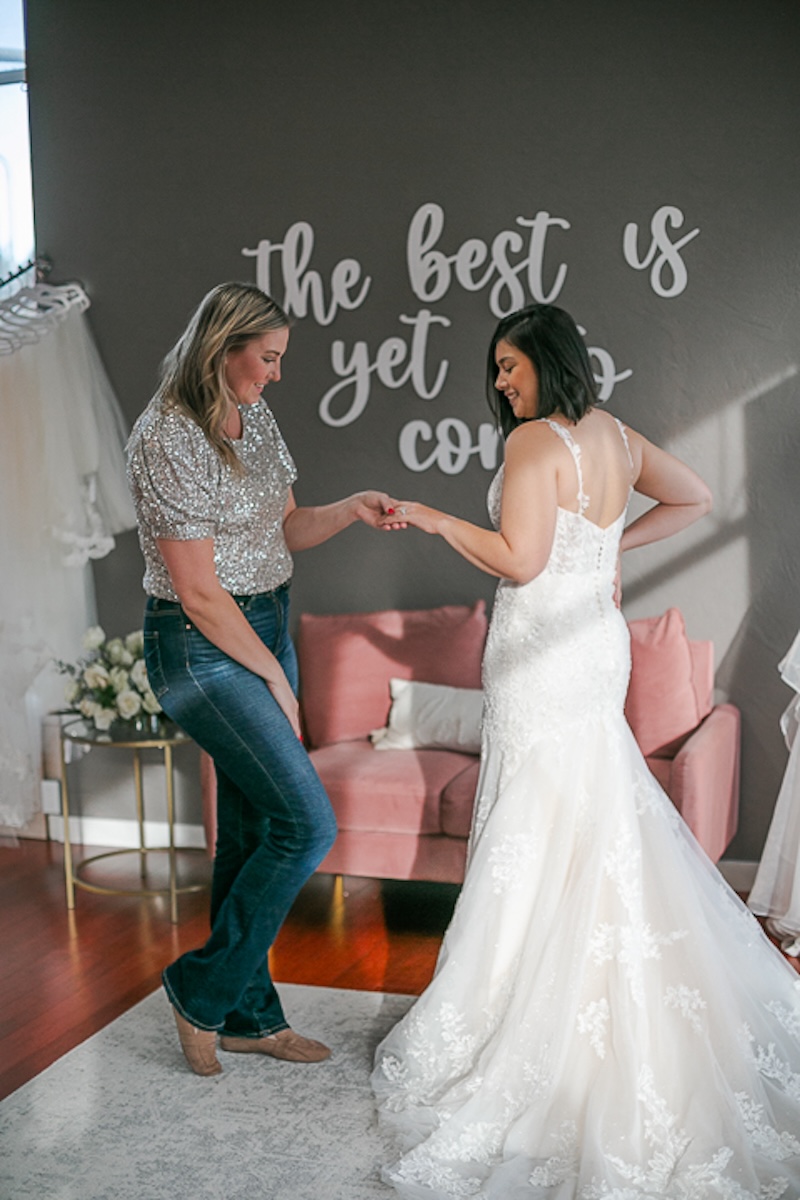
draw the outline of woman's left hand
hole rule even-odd
[[[392,503],[392,507],[388,509],[384,518],[380,523],[381,527],[387,529],[404,529],[410,526],[430,534],[435,534],[439,532],[439,525],[445,514],[438,510],[420,503],[409,501],[397,501]]]

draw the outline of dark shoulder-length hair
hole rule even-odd
[[[497,425],[505,437],[522,422],[514,414],[508,401],[495,387],[498,371],[495,356],[499,341],[507,341],[532,361],[538,377],[539,391],[536,417],[545,417],[560,414],[575,424],[598,402],[598,387],[593,375],[586,346],[573,318],[564,310],[552,304],[534,303],[505,317],[497,325],[489,348],[487,362],[487,399]]]

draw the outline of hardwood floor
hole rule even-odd
[[[179,899],[179,924],[170,924],[166,898],[107,897],[79,890],[72,914],[65,907],[62,848],[59,844],[31,840],[0,848],[0,907],[6,918],[0,923],[0,1100],[158,987],[162,967],[182,952],[206,940],[208,892],[188,894]],[[271,963],[275,980],[321,986],[419,994],[432,976],[442,936],[459,890],[454,886],[314,876],[301,892],[273,949]],[[210,865],[203,855],[181,855],[183,873],[197,878],[210,875]],[[108,875],[130,874],[131,859],[121,855],[97,867]],[[789,959],[794,968],[800,971],[800,960]]]
[[[179,924],[170,924],[166,899],[97,895],[80,889],[73,913],[65,908],[62,847],[55,843],[21,839],[15,847],[0,847],[0,905],[6,919],[0,923],[0,1099],[160,986],[161,968],[182,952],[206,940],[208,892],[188,894],[179,899]],[[270,955],[273,973],[277,981],[357,989],[419,994],[431,977],[442,936],[459,890],[453,886],[314,876],[301,892]],[[108,883],[130,878],[132,859],[122,855],[91,870]],[[211,864],[200,854],[180,856],[185,875],[209,876]]]

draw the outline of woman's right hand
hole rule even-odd
[[[297,737],[302,741],[302,733],[300,721],[299,704],[284,673],[279,678],[269,679],[265,681],[277,703],[288,719]]]
[[[396,501],[392,507],[387,508],[386,513],[379,522],[379,527],[392,530],[405,529],[410,526],[429,534],[440,534],[440,526],[446,515],[441,511],[420,503],[409,501]]]
[[[211,538],[192,540],[159,539],[157,543],[187,618],[222,652],[264,680],[299,739],[301,734],[298,702],[284,673],[274,655],[262,641],[230,594],[221,587],[214,563],[214,542]]]

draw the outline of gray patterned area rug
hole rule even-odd
[[[412,997],[284,984],[279,989],[292,1026],[331,1045],[333,1057],[323,1064],[287,1064],[261,1055],[220,1054],[224,1074],[208,1079],[192,1076],[181,1057],[171,1009],[160,989],[0,1103],[0,1196],[5,1200],[335,1200],[387,1200],[394,1192],[379,1181],[378,1166],[392,1157],[386,1136],[378,1130],[368,1081],[375,1045],[412,1003]]]

